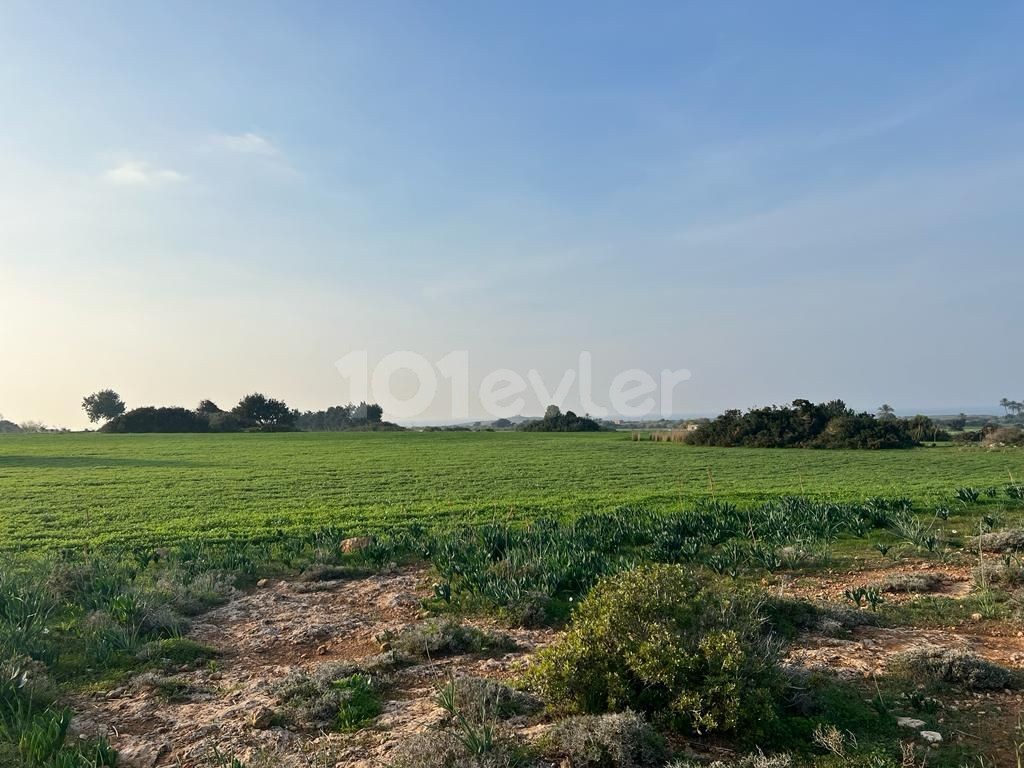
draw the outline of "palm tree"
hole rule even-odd
[[[895,414],[894,408],[888,404],[884,404],[878,408],[877,412],[880,419],[889,419],[894,418]]]
[[[1008,398],[1004,397],[999,401],[999,405],[1004,408],[1005,414],[1003,415],[1009,415],[1009,411],[1011,402]]]

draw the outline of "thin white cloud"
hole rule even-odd
[[[185,181],[186,177],[182,174],[173,170],[153,167],[148,163],[141,161],[125,161],[105,171],[102,176],[103,180],[109,183],[120,186],[157,186]]]
[[[252,132],[248,132],[236,135],[228,134],[222,134],[213,137],[213,143],[224,149],[241,154],[272,156],[278,155],[279,151],[273,143],[264,137]]]

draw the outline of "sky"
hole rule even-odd
[[[387,355],[408,351],[435,373],[437,396],[413,409],[423,378],[401,369],[368,394],[406,422],[492,414],[479,386],[499,368],[545,384],[501,401],[538,414],[548,398],[581,411],[588,405],[577,385],[555,392],[567,371],[581,381],[580,354],[589,354],[595,404],[609,404],[610,383],[622,371],[688,371],[666,402],[673,414],[696,414],[793,400],[842,398],[856,407],[934,410],[998,409],[999,398],[1024,399],[1024,268],[1024,54],[1018,42],[1024,3],[643,3],[47,2],[0,0],[0,415],[81,429],[83,394],[112,386],[130,405],[188,405],[209,397],[225,407],[259,390],[305,410],[349,401]],[[444,367],[462,351],[468,360],[465,377]],[[366,352],[367,377],[342,363]]]

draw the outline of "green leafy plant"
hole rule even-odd
[[[495,725],[493,721],[489,721],[482,717],[471,719],[464,714],[458,704],[457,690],[454,681],[450,680],[436,694],[435,701],[452,719],[456,725],[457,737],[464,748],[470,755],[482,755],[492,751],[495,745]]]
[[[978,502],[982,492],[976,488],[968,486],[956,488],[954,492],[956,498],[963,504],[973,504]]]
[[[381,713],[381,705],[379,695],[375,689],[370,678],[360,674],[356,674],[333,682],[333,688],[342,694],[339,701],[337,720],[339,729],[343,731],[355,731]]]
[[[756,600],[722,589],[678,565],[643,566],[602,580],[578,606],[567,634],[540,653],[527,679],[553,706],[569,711],[595,714],[629,709],[656,714],[691,732],[729,731],[742,725],[755,727],[772,719],[774,694],[779,684],[776,665],[777,649],[762,636],[760,605]]]

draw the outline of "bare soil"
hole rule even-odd
[[[81,734],[105,736],[121,754],[125,768],[176,766],[195,768],[220,764],[218,756],[236,757],[252,768],[325,768],[385,766],[394,747],[410,734],[440,724],[444,715],[433,699],[437,688],[453,674],[506,678],[515,675],[533,651],[554,639],[554,630],[503,629],[519,643],[514,652],[493,655],[469,654],[432,659],[400,668],[387,691],[382,714],[358,733],[305,732],[280,725],[256,728],[252,718],[263,709],[280,707],[271,688],[295,670],[311,671],[326,663],[358,660],[381,652],[377,638],[385,631],[396,632],[422,619],[422,601],[431,594],[424,571],[405,569],[357,579],[309,584],[280,581],[269,582],[202,616],[189,636],[220,651],[215,664],[171,673],[184,692],[172,698],[132,681],[108,693],[79,694],[67,702],[77,714],[72,729]],[[1004,666],[1024,668],[1024,634],[1009,625],[985,622],[951,629],[860,627],[842,639],[813,634],[799,639],[789,651],[785,663],[853,680],[885,676],[895,654],[923,644],[968,649]],[[962,742],[1008,761],[1021,740],[1022,695],[1007,691],[983,694],[951,693],[931,720],[944,734],[945,744]],[[897,573],[935,572],[937,593],[961,598],[970,592],[972,582],[968,566],[925,563],[900,563],[857,571],[785,578],[764,585],[790,596],[842,604],[842,591],[852,584],[870,584]],[[534,722],[511,723],[527,739],[544,728]],[[495,628],[487,620],[469,619],[476,627]],[[911,601],[915,594],[886,597]]]
[[[387,629],[394,632],[416,622],[429,589],[420,572],[405,570],[353,580],[319,583],[313,592],[307,586],[277,580],[204,615],[189,634],[192,639],[216,648],[221,653],[215,664],[173,674],[187,692],[172,699],[130,683],[104,695],[78,696],[67,703],[78,713],[72,728],[79,733],[105,736],[122,755],[120,763],[128,767],[179,766],[186,768],[217,765],[217,755],[236,758],[251,766],[369,766],[386,764],[389,751],[408,734],[439,723],[443,712],[433,703],[434,692],[451,674],[508,677],[528,652],[551,638],[551,631],[505,630],[519,645],[516,651],[492,657],[475,655],[439,658],[399,669],[381,715],[370,726],[354,734],[301,732],[280,726],[253,728],[253,714],[278,705],[270,688],[296,669],[311,670],[326,663],[356,660],[382,651],[375,637]],[[488,622],[470,621],[483,629]]]

